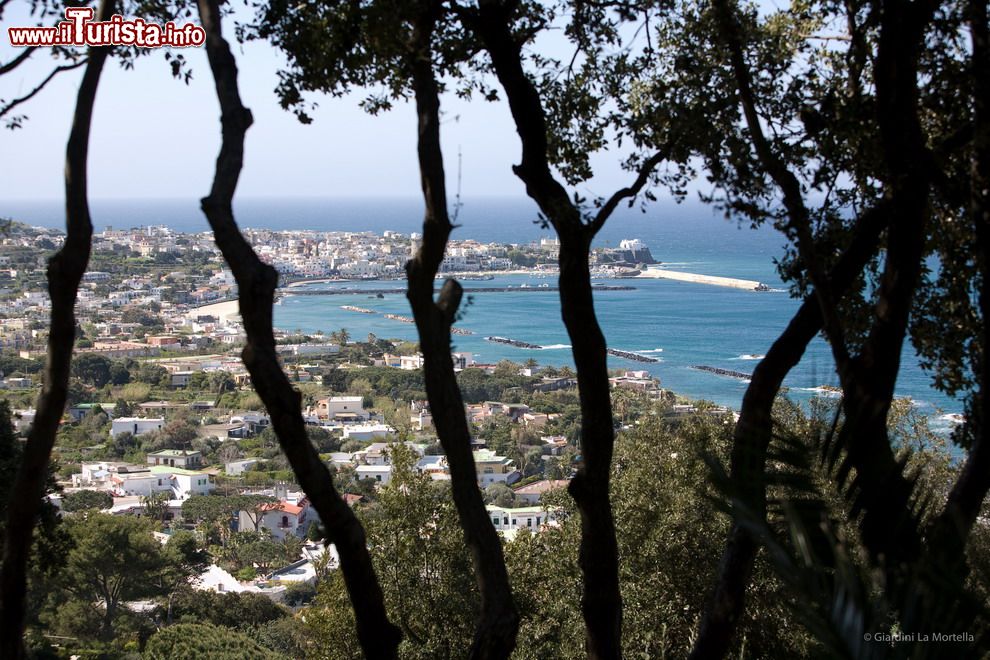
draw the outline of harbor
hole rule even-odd
[[[296,287],[289,288],[279,289],[286,296],[293,296],[308,295],[312,296],[353,295],[357,294],[371,296],[396,294],[403,295],[407,293],[407,288],[336,288],[304,289]],[[463,292],[469,294],[483,293],[532,292],[559,292],[559,287],[549,285],[531,286],[525,284],[517,287],[476,287],[464,288]],[[632,286],[620,285],[595,284],[594,291],[631,291],[636,289]]]

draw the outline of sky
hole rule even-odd
[[[228,17],[223,26],[238,63],[241,96],[256,120],[247,135],[245,163],[238,192],[239,197],[412,197],[420,194],[415,152],[416,126],[414,108],[407,102],[376,118],[358,108],[360,93],[341,98],[315,97],[319,105],[311,125],[303,125],[279,107],[274,92],[281,57],[266,43],[239,45],[233,40],[233,22]],[[93,117],[89,163],[90,199],[125,199],[199,197],[208,192],[220,139],[219,108],[203,48],[182,49],[194,73],[190,85],[174,80],[161,50],[139,59],[134,69],[126,72],[114,61],[108,61],[101,79]],[[64,152],[82,68],[62,74],[22,109],[30,118],[19,131],[0,130],[0,205],[3,200],[41,200],[62,198]],[[442,136],[450,192],[457,190],[457,151],[462,155],[461,193],[467,199],[479,196],[524,197],[524,188],[510,170],[521,153],[506,103],[464,102],[449,95],[441,101],[445,115]],[[49,70],[52,62],[45,52],[37,52],[29,63],[0,78],[0,99],[12,99],[31,89]],[[618,156],[606,154],[596,159],[598,177],[578,191],[586,195],[608,195],[634,178],[618,167]],[[0,21],[0,62],[8,62],[19,52],[9,44],[6,27],[35,25],[27,12],[28,0],[13,0]]]

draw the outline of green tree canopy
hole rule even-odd
[[[72,363],[72,374],[84,382],[98,388],[102,387],[110,381],[111,377],[111,361],[107,358],[103,356],[90,353],[86,353],[76,357]]]
[[[288,656],[281,655],[263,647],[246,634],[222,627],[207,624],[185,623],[164,628],[150,638],[143,656],[149,660],[170,660],[174,658],[208,658],[220,660],[288,660]]]
[[[113,505],[113,499],[111,495],[104,491],[91,490],[87,489],[73,492],[68,494],[63,498],[62,505],[62,509],[67,512],[76,512],[90,509],[101,510],[110,509]]]

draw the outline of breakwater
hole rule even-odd
[[[626,351],[609,348],[605,349],[609,355],[633,361],[647,363],[659,363],[658,359]]]
[[[383,317],[387,319],[409,324],[415,324],[415,320],[413,318],[396,314],[384,314]],[[455,335],[471,335],[475,333],[470,330],[451,327],[451,333]]]
[[[497,336],[488,336],[484,338],[489,342],[513,346],[519,348],[535,350],[542,350],[546,347],[540,345],[518,340]],[[659,363],[658,359],[622,350],[607,348],[606,351],[609,355],[633,361],[645,363]]]
[[[722,376],[723,376],[748,380],[751,378],[751,374],[715,367],[703,365],[696,365],[691,368],[698,370],[707,372]]]
[[[342,295],[365,295],[406,294],[406,288],[361,289],[357,288],[337,289],[303,289],[294,287],[290,289],[280,289],[279,291],[286,296],[310,295],[317,296]],[[514,287],[508,286],[506,287],[472,287],[463,289],[463,293],[475,294],[486,293],[525,292],[538,293],[559,291],[559,287],[543,286],[534,286],[530,287],[524,286]],[[634,291],[636,287],[620,285],[594,285],[594,291]]]
[[[377,313],[373,310],[368,309],[349,305],[344,305],[340,308],[347,311],[357,312],[364,314],[374,314]]]
[[[667,279],[679,281],[712,285],[754,291],[769,291],[770,287],[759,281],[691,273],[655,268],[650,268],[636,276],[641,278]]]
[[[489,336],[484,338],[490,342],[513,346],[519,348],[539,350],[542,349],[542,346],[530,343],[498,336]]]

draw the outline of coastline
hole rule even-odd
[[[437,279],[447,278],[499,276],[512,275],[537,276],[558,276],[558,270],[522,269],[512,269],[514,270],[482,271],[462,271],[439,274]],[[362,282],[387,281],[405,281],[405,277],[398,278],[370,278],[366,279],[346,278],[309,278],[299,279],[287,284],[282,288],[289,289],[314,284]]]

